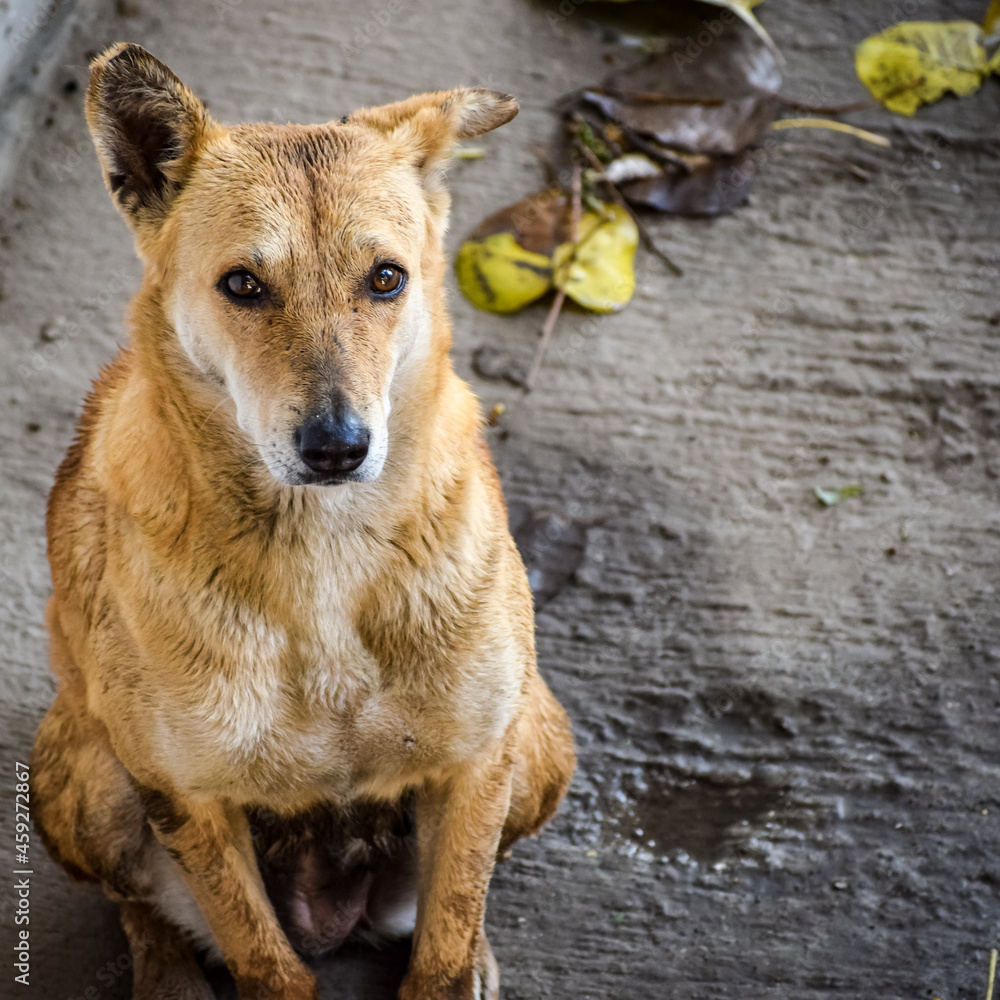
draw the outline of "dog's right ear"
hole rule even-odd
[[[137,44],[117,43],[92,62],[86,101],[86,115],[108,189],[119,210],[136,232],[160,223],[166,216],[173,201],[187,179],[202,144],[215,126],[202,103],[169,69]]]

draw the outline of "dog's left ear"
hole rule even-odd
[[[518,114],[518,103],[514,97],[486,88],[462,88],[419,95],[393,104],[357,111],[349,117],[348,122],[367,126],[397,141],[428,179],[433,179],[447,162],[456,140],[484,134],[512,120]]]

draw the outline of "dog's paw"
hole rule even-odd
[[[476,952],[468,966],[457,976],[450,977],[420,975],[412,970],[405,978],[398,995],[398,1000],[499,1000],[499,969],[488,942],[483,934],[479,940]]]
[[[497,963],[487,939],[483,934],[473,971],[473,987],[472,1000],[499,1000],[499,971]]]
[[[237,990],[240,1000],[318,1000],[318,995],[315,976],[303,965],[290,975],[286,976],[280,986],[270,985],[260,980],[249,977],[237,977]]]
[[[136,982],[133,994],[133,1000],[214,1000],[215,995],[211,987],[199,968],[193,964],[189,966],[166,970],[153,981]]]

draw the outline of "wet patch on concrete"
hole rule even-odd
[[[631,768],[594,777],[598,844],[629,856],[642,853],[658,858],[712,864],[725,859],[749,857],[753,853],[751,841],[759,834],[798,822],[797,812],[789,807],[786,789],[755,780],[745,781],[723,778],[679,776],[655,764],[647,767]]]
[[[745,837],[748,824],[754,823],[781,800],[781,791],[753,786],[719,787],[696,781],[690,781],[678,787],[654,787],[639,796],[616,822],[622,835],[661,854],[673,854],[682,851],[697,861],[715,862],[732,852],[736,842]]]

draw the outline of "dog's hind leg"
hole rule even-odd
[[[100,882],[109,898],[120,903],[135,902],[153,905],[164,919],[184,932],[200,949],[216,950],[212,935],[177,866],[157,840],[148,824],[138,789],[112,750],[105,728],[90,716],[70,684],[64,685],[38,730],[31,759],[31,798],[36,826],[49,853],[77,880]]]
[[[130,945],[133,974],[133,1000],[213,1000],[214,995],[196,960],[194,949],[190,942],[173,927],[162,919],[151,906],[141,903],[126,902],[121,906],[121,921]]]
[[[137,997],[149,1000],[208,1000],[207,984],[194,959],[195,948],[213,948],[212,936],[176,865],[150,830],[137,788],[113,750],[105,727],[87,711],[84,686],[56,623],[50,615],[52,666],[60,679],[59,695],[38,729],[30,764],[32,809],[37,828],[50,854],[76,879],[100,882],[109,898],[122,904],[122,923],[132,945]],[[164,978],[160,971],[176,964],[178,972]]]
[[[184,808],[159,791],[137,785],[116,755],[105,726],[87,710],[85,685],[67,647],[55,613],[49,614],[52,668],[60,680],[58,697],[39,727],[31,760],[31,798],[35,820],[49,853],[74,877],[101,882],[108,896],[121,904],[142,903],[152,907],[169,950],[176,947],[174,931],[200,947],[221,948],[244,996],[264,995],[272,1000],[315,1000],[314,977],[295,955],[264,892],[245,815],[239,809],[223,804]]]
[[[43,841],[54,858],[76,879],[105,882],[120,899],[134,895],[133,879],[140,869],[146,843],[152,837],[137,793],[113,749],[104,725],[87,711],[85,684],[71,657],[54,616],[50,611],[50,642],[52,666],[60,681],[56,700],[39,726],[30,762],[32,814]]]
[[[510,807],[501,838],[499,852],[501,859],[518,838],[536,833],[554,813],[568,786],[575,767],[575,755],[570,724],[565,711],[555,698],[541,677],[536,673],[531,681],[527,703],[518,722],[513,748],[514,762]]]

